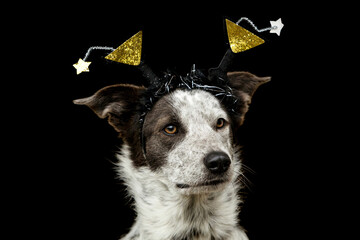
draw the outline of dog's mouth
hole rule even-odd
[[[216,186],[221,184],[227,181],[220,179],[218,180],[214,180],[208,181],[198,184],[194,185],[184,184],[176,184],[177,187],[181,189],[193,188],[195,187],[212,186]]]

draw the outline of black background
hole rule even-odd
[[[156,5],[152,3],[89,3],[46,6],[46,10],[40,18],[29,24],[30,38],[36,36],[33,47],[28,52],[37,58],[28,59],[32,83],[25,78],[16,94],[23,97],[15,121],[17,126],[12,139],[17,147],[11,152],[18,160],[16,173],[12,175],[18,184],[10,190],[16,198],[11,206],[11,219],[18,226],[31,226],[11,232],[16,236],[23,234],[50,239],[92,239],[113,240],[128,232],[134,220],[134,215],[122,184],[116,177],[114,169],[114,153],[121,142],[112,128],[86,107],[73,105],[72,100],[89,96],[102,87],[118,83],[141,83],[141,74],[133,67],[105,60],[106,52],[100,50],[92,52],[87,61],[91,61],[90,71],[77,75],[72,65],[85,55],[90,46],[110,46],[115,48],[137,32],[143,29],[143,58],[158,74],[169,68],[183,74],[188,73],[193,63],[203,69],[217,66],[228,47],[224,18],[235,22],[241,17],[248,17],[260,28],[271,26],[269,20],[274,21],[281,17],[284,27],[280,36],[266,32],[256,34],[266,40],[265,44],[238,54],[230,70],[248,71],[259,76],[272,76],[271,82],[261,86],[255,94],[244,124],[241,137],[244,163],[255,172],[245,174],[252,184],[244,190],[245,201],[240,216],[242,226],[246,229],[251,240],[266,239],[319,239],[331,226],[325,222],[335,212],[333,208],[341,191],[328,169],[334,162],[327,152],[333,148],[334,129],[330,130],[338,104],[332,97],[336,94],[327,88],[335,86],[335,82],[323,74],[332,70],[330,65],[320,66],[326,59],[325,27],[329,19],[312,8],[292,3],[287,6],[276,2],[247,4],[241,1],[223,1],[194,6],[195,3],[176,3]],[[337,194],[326,197],[330,188],[337,189]],[[242,26],[254,32],[250,25],[243,21]]]

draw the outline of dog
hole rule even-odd
[[[240,210],[239,205],[242,201],[239,191],[243,186],[241,182],[243,171],[240,155],[239,136],[239,128],[243,123],[245,114],[248,110],[253,94],[260,85],[269,81],[271,77],[259,77],[247,72],[227,72],[229,92],[235,105],[227,104],[223,97],[210,91],[216,87],[207,86],[192,88],[181,77],[172,75],[168,78],[172,81],[179,80],[183,86],[169,90],[164,94],[159,94],[159,90],[156,91],[157,100],[150,98],[151,106],[145,104],[149,99],[149,88],[127,84],[117,84],[103,88],[90,97],[74,100],[75,104],[88,106],[101,118],[107,118],[109,123],[119,134],[124,142],[117,154],[118,162],[116,166],[117,173],[126,185],[128,193],[134,200],[134,206],[136,213],[136,220],[129,233],[120,240],[248,240],[244,229],[239,224],[238,215]],[[192,85],[197,85],[193,80]]]

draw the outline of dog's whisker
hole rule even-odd
[[[243,163],[242,162],[242,167],[245,171],[249,173],[254,174],[256,173],[253,169]]]
[[[252,191],[253,183],[243,174],[242,174],[240,179],[243,184],[245,185],[248,190]]]
[[[245,175],[242,171],[234,170],[234,171],[238,176],[236,180],[236,182],[239,182],[245,186],[248,190],[252,191],[253,184]]]

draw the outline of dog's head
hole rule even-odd
[[[162,95],[149,107],[149,89],[133,85],[123,84],[114,85],[103,88],[90,97],[76,100],[74,104],[87,105],[101,118],[108,118],[108,122],[120,135],[123,140],[131,148],[131,159],[135,168],[146,167],[156,174],[167,180],[168,187],[187,194],[215,191],[220,189],[235,178],[240,170],[240,166],[236,147],[238,127],[242,124],[253,94],[257,87],[271,79],[267,77],[261,78],[246,72],[231,72],[227,75],[232,101],[231,107],[226,102],[226,96],[201,89],[176,88]],[[144,112],[144,107],[149,109]]]

